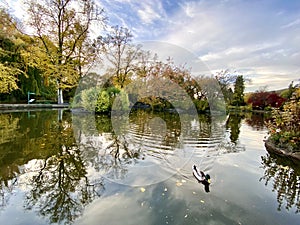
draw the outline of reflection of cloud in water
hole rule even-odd
[[[179,187],[175,185],[176,178],[174,177],[166,181],[146,187],[142,192],[140,187],[134,188],[120,187],[121,189],[111,192],[109,196],[105,196],[96,200],[87,207],[84,215],[75,222],[75,225],[114,225],[125,224],[136,225],[145,224],[149,225],[166,224],[182,225],[183,224],[236,224],[246,222],[249,224],[255,224],[255,221],[265,221],[265,214],[257,215],[252,208],[257,199],[249,200],[248,194],[243,197],[239,195],[232,199],[227,198],[223,195],[221,190],[208,194],[204,193],[201,187],[193,181],[188,181]],[[268,218],[268,221],[275,222],[273,218]]]
[[[130,225],[139,224],[137,225],[143,224],[147,224],[151,221],[150,212],[139,204],[134,196],[126,196],[123,192],[122,194],[118,194],[106,198],[102,198],[94,201],[91,205],[87,207],[84,216],[79,219],[75,224],[82,225],[91,225],[96,224],[100,225],[105,225],[132,224]]]

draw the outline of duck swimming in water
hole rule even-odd
[[[198,180],[198,182],[203,184],[204,186],[205,191],[207,192],[211,191],[209,190],[210,180],[210,175],[208,174],[204,174],[204,172],[199,170],[196,166],[195,164],[193,167],[193,173],[194,177]]]

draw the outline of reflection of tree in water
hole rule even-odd
[[[285,209],[289,210],[293,207],[297,208],[296,209],[296,213],[300,213],[300,164],[296,164],[288,159],[279,156],[273,155],[269,155],[265,156],[262,156],[262,166],[265,170],[264,175],[260,180],[260,181],[264,180],[266,186],[273,181],[273,191],[277,191],[278,210],[280,211],[285,201],[286,203]]]
[[[88,165],[96,170],[96,172],[100,172],[99,177],[104,173],[109,173],[116,178],[122,178],[127,172],[127,165],[134,163],[135,159],[139,157],[139,150],[134,148],[134,151],[130,148],[128,140],[122,135],[116,135],[113,133],[110,116],[104,115],[96,115],[96,116],[89,114],[84,114],[80,115],[73,115],[73,124],[75,124],[75,133],[80,149],[82,149],[82,155],[87,165]],[[95,124],[94,128],[91,127],[91,124]]]
[[[45,159],[43,159],[37,174],[33,178],[30,192],[26,195],[26,208],[29,209],[33,208],[37,209],[42,216],[49,217],[51,223],[59,223],[63,222],[68,223],[74,221],[74,219],[80,215],[85,206],[91,202],[96,197],[100,195],[104,187],[101,180],[95,184],[90,184],[87,175],[86,168],[79,149],[74,143],[73,132],[71,125],[66,121],[54,124],[54,125],[46,137],[49,142],[45,144],[45,148],[51,148],[55,153]]]
[[[71,121],[67,112],[63,113],[63,119],[58,121],[57,111],[34,111],[29,113],[25,112],[0,114],[0,131],[2,135],[0,137],[0,209],[9,204],[10,197],[16,188],[20,185],[24,188],[26,193],[25,208],[36,210],[41,215],[49,218],[51,222],[64,223],[70,223],[80,214],[85,206],[102,193],[103,189],[103,180],[100,178],[95,178],[92,183],[87,177],[87,168],[81,151],[75,143]]]
[[[18,178],[23,172],[20,168],[20,166],[26,163],[33,158],[38,157],[43,157],[46,151],[40,152],[40,146],[33,144],[33,140],[39,139],[42,135],[41,129],[42,131],[46,127],[46,123],[54,112],[46,112],[27,112],[25,113],[19,112],[1,113],[0,116],[0,188],[0,207],[3,208],[8,204],[10,197],[13,191],[18,185]]]
[[[85,206],[91,202],[95,197],[100,196],[103,189],[102,183],[96,184],[90,184],[86,173],[86,169],[80,155],[80,151],[75,147],[68,147],[62,146],[60,153],[49,158],[43,161],[43,164],[37,175],[33,177],[31,190],[26,197],[26,208],[29,209],[33,208],[37,209],[42,216],[49,217],[51,223],[64,222],[71,222],[80,215]]]
[[[241,123],[242,117],[240,114],[236,114],[230,113],[228,119],[226,122],[226,129],[229,129],[230,135],[230,139],[232,143],[236,144],[239,137]]]
[[[132,111],[129,116],[129,126],[122,127],[123,123],[121,122],[118,128],[123,132],[114,133],[111,123],[111,119],[109,116],[97,115],[94,118],[93,115],[73,115],[73,121],[76,125],[75,133],[82,149],[86,149],[83,153],[84,158],[96,171],[106,175],[106,177],[117,179],[123,179],[126,175],[128,171],[128,166],[136,164],[148,157],[162,157],[162,154],[167,154],[167,151],[163,149],[159,149],[159,146],[171,146],[178,142],[178,137],[180,134],[180,122],[178,114],[173,115],[168,113],[159,113],[155,114],[144,111]],[[151,124],[155,118],[159,118],[166,123],[166,129],[164,133],[160,129],[155,134],[156,123],[153,127]],[[149,140],[155,140],[158,147],[152,147],[151,151],[145,150],[145,146]],[[90,123],[95,123],[96,132],[91,130],[89,126]],[[120,116],[119,121],[125,120]],[[153,143],[148,143],[150,147]],[[159,134],[165,134],[162,136]]]
[[[13,176],[9,177],[3,178],[1,178],[0,183],[0,209],[5,207],[8,204],[9,200],[10,197],[12,193],[14,188],[15,188],[17,182],[17,178]]]
[[[189,121],[189,119],[183,118],[183,121],[181,121],[178,112],[170,113],[166,112],[150,112],[142,110],[138,110],[130,112],[129,118],[131,123],[136,125],[137,129],[136,132],[147,135],[163,135],[161,140],[163,145],[170,146],[174,146],[178,142],[178,138],[182,132],[181,128],[181,124],[184,120]],[[165,127],[162,126],[162,124],[157,124],[160,122],[165,122]]]
[[[258,113],[253,112],[246,115],[246,120],[245,120],[248,125],[256,129],[256,130],[260,130],[264,129],[265,125],[265,121],[271,116],[267,113],[257,112]]]
[[[239,140],[239,138],[241,122],[244,117],[242,114],[238,113],[230,113],[225,124],[226,128],[225,136],[220,145],[220,148],[221,152],[226,153],[233,153],[243,151],[245,151],[245,147],[240,144],[238,140]]]
[[[129,143],[125,135],[115,135],[111,134],[109,138],[110,144],[105,148],[100,150],[97,160],[97,167],[98,171],[102,171],[106,173],[108,178],[119,179],[123,179],[128,171],[128,166],[134,164],[138,163],[138,159],[140,159],[142,153],[141,148],[137,146],[135,147],[129,146]]]

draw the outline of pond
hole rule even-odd
[[[119,130],[115,130],[109,116],[80,113],[58,110],[35,111],[1,112],[0,120],[0,224],[101,224],[105,225],[120,224],[243,224],[299,224],[300,196],[300,165],[285,159],[270,155],[266,152],[263,141],[267,134],[264,124],[264,114],[231,114],[226,117],[199,115],[198,119],[189,119],[189,115],[179,115],[175,113],[153,113],[142,111],[131,112],[126,123],[120,117]],[[204,186],[193,177],[192,168],[194,164],[211,175],[211,183],[209,192],[204,191]]]

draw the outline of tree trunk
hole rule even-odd
[[[61,88],[58,88],[57,93],[58,100],[58,104],[63,104],[63,92]]]

